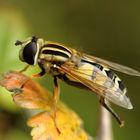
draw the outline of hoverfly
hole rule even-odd
[[[21,71],[25,71],[30,65],[39,65],[41,72],[33,76],[40,77],[46,74],[51,74],[54,79],[54,90],[53,97],[55,104],[57,101],[59,96],[59,92],[58,88],[59,88],[57,79],[60,79],[69,84],[78,87],[90,90],[95,93],[99,96],[101,105],[103,106],[113,115],[120,125],[123,125],[123,122],[117,114],[113,110],[107,102],[108,101],[127,109],[132,109],[133,107],[128,96],[126,94],[127,90],[122,81],[115,73],[110,70],[111,69],[130,75],[136,76],[140,76],[140,72],[128,67],[93,56],[88,55],[82,52],[80,52],[72,48],[56,43],[48,41],[44,41],[42,38],[32,37],[24,41],[17,41],[14,45],[22,45],[19,55],[20,60],[29,64]]]

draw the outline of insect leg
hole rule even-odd
[[[34,74],[31,76],[38,78],[43,76],[43,74],[44,76],[46,72],[44,71],[39,72],[41,73]]]
[[[119,123],[120,127],[124,126],[124,121],[121,120],[121,119],[115,111],[105,102],[105,98],[101,97],[100,98],[100,104],[108,110],[113,116],[117,121]]]
[[[58,83],[57,78],[58,77],[54,76],[54,85],[53,98],[53,99],[56,104],[59,99],[59,87]]]
[[[29,67],[31,65],[26,65],[23,69],[18,72],[22,73],[25,72]],[[22,91],[22,89],[23,89],[25,85],[30,79],[27,79],[27,80],[23,82],[23,83],[19,89]]]
[[[30,65],[26,65],[23,69],[19,71],[21,73],[27,70],[28,69]]]
[[[41,67],[41,72],[37,74],[33,74],[32,76],[37,78],[41,77],[46,74],[45,68],[44,68],[42,63],[39,63],[40,69]]]
[[[58,77],[54,76],[54,85],[53,98],[53,117],[55,126],[59,135],[61,132],[57,126],[56,119],[56,105],[59,99],[59,87],[58,83],[57,78]]]

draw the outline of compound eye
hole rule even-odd
[[[37,52],[37,46],[36,42],[31,42],[27,44],[24,48],[22,53],[23,57],[23,60],[28,63],[28,64],[33,65],[35,61],[35,57]]]

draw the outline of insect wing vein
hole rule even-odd
[[[65,67],[65,63],[64,65],[61,65],[61,67],[57,68],[67,74],[69,76],[81,83],[87,87],[91,90],[95,92],[98,95],[104,97],[111,102],[113,102],[113,103],[128,109],[132,109],[133,108],[131,103],[129,99],[126,95],[121,92],[123,91],[116,89],[118,88],[114,86],[114,89],[108,88],[103,85],[101,85],[91,80],[84,78],[84,75],[86,75],[85,71],[79,71],[74,68],[70,67],[69,68],[67,64]],[[101,73],[96,73],[100,76],[101,80],[103,78],[107,78],[107,77],[104,77],[106,76],[99,74]],[[108,78],[109,79],[107,80],[112,80],[110,79]],[[80,72],[80,76],[79,74]],[[83,74],[83,78],[82,76]]]
[[[140,76],[140,72],[129,67],[125,66],[122,65],[117,63],[106,60],[96,57],[85,54],[83,54],[83,58],[84,57],[91,60],[92,61],[102,64],[109,67],[110,68],[123,73],[130,75],[136,76]]]
[[[90,89],[95,92],[99,95],[99,93],[103,93],[104,90],[106,90],[106,88],[102,86],[92,82],[91,81],[86,79],[79,75],[79,72],[72,68],[73,67],[69,68],[64,66],[66,65],[61,65],[61,67],[57,68],[67,74],[69,76],[81,83]],[[82,73],[83,75],[85,74],[83,73]]]

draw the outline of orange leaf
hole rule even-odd
[[[4,75],[4,78],[1,80],[0,85],[4,87],[8,90],[12,92],[14,92],[13,97],[14,101],[18,106],[30,109],[48,109],[50,107],[51,101],[51,97],[49,92],[38,84],[30,79],[30,78],[22,74],[22,73],[12,71]]]
[[[31,134],[33,136],[33,140],[89,140],[89,137],[87,133],[83,130],[82,126],[82,122],[75,112],[70,109],[60,101],[58,103],[56,106],[57,111],[56,112],[56,117],[54,121],[54,119],[51,111],[53,103],[52,97],[50,93],[45,89],[37,83],[28,77],[22,74],[23,73],[16,72],[10,71],[12,72],[7,73],[0,82],[0,85],[4,87],[8,90],[14,92],[13,97],[14,102],[19,106],[22,107],[29,109],[43,109],[44,111],[30,118],[27,123],[29,126],[33,127]],[[59,129],[61,133],[59,135],[57,128]]]

